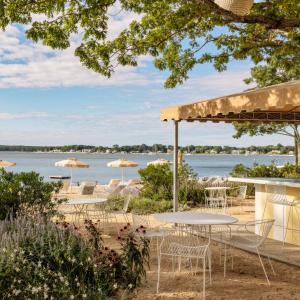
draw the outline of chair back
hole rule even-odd
[[[151,227],[150,226],[150,222],[149,217],[148,215],[144,215],[132,214],[132,220],[134,228],[139,228],[137,227],[143,226],[147,228]]]
[[[245,200],[246,198],[247,189],[247,185],[242,185],[244,186],[239,186],[239,188],[237,198],[241,200]]]
[[[124,198],[123,211],[126,213],[128,211],[128,207],[131,199],[131,197],[127,196],[125,197]]]
[[[271,194],[271,198],[270,196],[269,201],[275,204],[288,205],[292,205],[294,202],[294,200],[290,200],[287,198],[286,191],[286,187],[284,186],[268,186],[268,190],[267,191]]]
[[[256,244],[253,246],[258,247],[259,247],[263,245],[263,244],[267,238],[273,226],[275,220],[273,219],[264,219],[266,220],[261,220],[251,221],[246,223],[246,229],[249,231],[253,231],[249,229],[251,226],[254,227],[256,232],[259,232],[260,235],[256,235]]]
[[[208,248],[209,244],[203,244],[200,238],[192,233],[192,229],[190,226],[182,225],[178,225],[175,229],[169,232],[168,234],[164,235],[162,241],[160,245],[160,253],[162,254],[175,256],[186,257],[197,257],[204,256]]]
[[[83,182],[80,187],[80,194],[83,195],[92,195],[94,191],[96,184],[95,182]]]
[[[211,212],[218,213],[226,213],[227,203],[226,189],[213,189],[212,190],[208,190],[208,195],[205,195],[205,205]]]
[[[110,195],[119,195],[121,191],[125,188],[126,185],[122,184],[119,184],[114,188],[113,189],[110,193]]]
[[[70,181],[63,181],[63,185],[61,189],[60,188],[60,192],[68,192],[70,187]]]
[[[108,182],[108,187],[111,189],[113,189],[117,187],[121,182],[121,180],[119,179],[111,179],[109,183]]]

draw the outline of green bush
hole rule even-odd
[[[123,229],[122,235],[118,238],[121,244],[121,248],[118,252],[103,245],[103,241],[99,237],[99,231],[91,221],[86,221],[87,234],[86,238],[76,229],[65,222],[55,224],[48,219],[41,217],[30,218],[26,217],[18,217],[8,221],[1,221],[0,226],[0,291],[1,299],[107,299],[121,291],[127,290],[131,291],[137,287],[145,274],[144,263],[148,261],[149,251],[149,241],[143,238],[137,238],[127,227]]]
[[[234,167],[230,173],[231,176],[236,177],[265,177],[272,178],[270,177],[279,178],[299,178],[300,176],[300,166],[296,166],[293,164],[288,163],[286,164],[282,167],[278,168],[275,163],[270,164],[272,165],[265,165],[253,164],[252,168],[249,168],[243,165],[244,164],[239,164]]]
[[[112,194],[107,197],[107,200],[105,204],[107,209],[111,211],[118,211],[122,209],[124,205],[125,198],[122,196],[118,194]]]
[[[141,191],[141,197],[144,198],[151,199],[155,202],[164,200],[165,201],[171,201],[173,197],[173,191],[172,193],[173,183],[173,173],[169,165],[150,165],[143,169],[139,170],[139,173],[143,182],[143,187]],[[178,171],[178,179],[179,191],[178,195],[180,203],[184,205],[196,205],[204,202],[204,189],[202,185],[198,183],[198,179],[196,174],[193,171],[187,164],[183,164]],[[151,205],[155,207],[156,203]]]
[[[169,200],[152,200],[154,199],[139,197],[141,198],[135,198],[130,201],[129,206],[129,211],[138,214],[148,214],[164,212],[172,210],[172,202]]]
[[[173,173],[169,165],[165,164],[166,165],[150,165],[145,168],[138,171],[142,181],[143,181],[143,187],[141,191],[141,196],[143,197],[150,198],[154,200],[172,200],[172,195]]]
[[[15,217],[19,214],[23,213],[30,214],[54,214],[57,204],[61,203],[64,200],[59,200],[52,196],[59,190],[62,185],[62,183],[44,182],[42,177],[35,172],[25,173],[26,172],[18,173],[7,172],[2,168],[0,171],[0,220],[4,220],[8,215]]]

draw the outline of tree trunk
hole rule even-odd
[[[297,166],[299,165],[300,149],[300,138],[298,130],[298,125],[295,125],[294,130],[294,143],[295,151],[294,149],[295,161],[295,165]]]
[[[299,165],[299,156],[298,154],[299,152],[298,147],[299,149],[297,139],[298,138],[294,137],[294,151],[295,161],[295,165]]]

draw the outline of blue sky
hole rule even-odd
[[[47,145],[82,144],[102,145],[148,144],[159,143],[172,144],[172,124],[162,123],[159,119],[159,111],[163,107],[241,91],[247,88],[242,80],[249,75],[250,62],[232,63],[227,71],[219,74],[209,65],[197,66],[191,74],[190,78],[183,86],[170,90],[164,89],[163,84],[166,74],[154,69],[150,57],[142,57],[137,68],[125,67],[118,69],[111,79],[106,79],[82,66],[73,53],[76,42],[66,51],[55,51],[40,44],[34,44],[24,38],[24,28],[17,26],[10,26],[5,33],[0,31],[0,144]],[[237,140],[232,138],[233,130],[231,125],[219,124],[194,124],[180,123],[180,144],[215,145],[262,145],[282,143],[293,144],[288,138],[277,136],[257,137],[253,138],[247,137]],[[132,20],[134,16],[126,14],[110,22],[110,36],[113,37]]]

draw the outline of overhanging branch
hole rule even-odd
[[[277,29],[284,30],[294,28],[300,28],[300,18],[288,19],[280,19],[280,20],[268,17],[261,15],[251,15],[241,16],[237,15],[230,11],[224,9],[219,6],[212,0],[192,0],[199,4],[204,5],[209,7],[211,11],[223,17],[225,23],[229,23],[232,22],[236,23],[253,24],[261,24],[265,26],[270,29]]]

